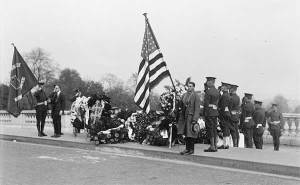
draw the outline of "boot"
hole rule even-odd
[[[47,136],[44,132],[44,128],[45,122],[41,122],[41,135],[43,136]]]
[[[190,153],[190,138],[186,137],[185,140],[186,149],[183,151],[179,153],[182,155],[184,155],[188,153],[189,151]]]
[[[215,138],[213,137],[211,137],[210,140],[211,143],[209,148],[204,150],[204,152],[216,152],[217,150],[215,147]]]
[[[233,141],[233,147],[238,147],[238,142],[237,138],[234,138]]]
[[[40,131],[40,126],[37,122],[37,126],[38,136],[41,137],[42,137],[41,130]]]
[[[193,138],[189,138],[189,143],[188,141],[189,144],[188,151],[189,152],[185,153],[185,155],[189,155],[194,154],[194,142]]]

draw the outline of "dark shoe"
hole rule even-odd
[[[223,145],[221,146],[219,146],[218,149],[225,149],[225,146]]]
[[[61,136],[57,134],[55,134],[51,136],[51,137],[57,138]]]
[[[38,133],[38,136],[40,137],[44,136],[40,133]]]
[[[183,155],[189,152],[189,150],[185,150],[181,152],[180,151],[180,155]]]
[[[229,149],[229,146],[225,146],[224,149]]]
[[[183,155],[189,155],[194,154],[194,150],[191,150],[187,152]]]
[[[64,133],[60,133],[59,135],[64,135]]]
[[[43,132],[40,134],[43,136],[48,136]]]
[[[217,150],[213,148],[209,147],[209,148],[204,150],[204,152],[217,152]]]

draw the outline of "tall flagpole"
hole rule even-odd
[[[171,124],[173,123],[169,124],[169,133],[170,131],[169,140],[169,148],[173,147],[172,146],[172,137],[173,133],[172,128],[173,124]],[[165,67],[168,72],[169,72],[169,76],[173,87],[174,89],[175,95],[173,96],[176,96],[176,90],[171,74],[168,68],[167,67],[166,65]],[[148,29],[148,26],[149,24],[150,27],[150,25],[149,21],[147,17],[147,13],[143,13],[144,17],[145,16],[146,23],[147,25],[148,23],[147,28]],[[147,49],[147,52],[148,52],[148,41],[147,34],[146,32],[147,47],[146,45]],[[148,53],[147,54],[147,62],[149,61],[149,57]],[[159,52],[160,54],[161,52],[159,46],[157,47]],[[152,29],[149,30],[152,32]],[[154,35],[153,32],[152,35]],[[148,30],[147,29],[147,32],[148,32]],[[155,41],[156,43],[156,38]],[[175,100],[175,97],[174,98]]]

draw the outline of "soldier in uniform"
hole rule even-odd
[[[215,77],[206,77],[207,81],[206,83],[207,85],[207,89],[205,93],[204,104],[204,108],[205,124],[208,130],[208,134],[210,141],[210,146],[209,148],[204,150],[204,152],[216,152],[217,150],[216,143],[217,145],[217,119],[219,114],[218,111],[218,104],[220,96],[219,92],[218,91],[215,87]]]
[[[229,90],[229,84],[227,83],[222,82],[221,91],[223,92],[220,98],[218,106],[219,110],[219,117],[221,129],[223,133],[223,145],[217,148],[220,149],[229,149],[229,139],[230,133],[229,128],[230,120],[229,103],[230,99]]]
[[[184,94],[181,101],[182,101],[183,108],[179,117],[178,124],[178,134],[183,135],[185,136],[186,144],[186,149],[183,151],[179,153],[182,155],[190,155],[194,153],[194,142],[195,138],[197,138],[198,134],[194,129],[194,125],[196,125],[200,115],[200,98],[196,92],[194,90],[195,86],[195,82],[189,82],[188,84],[188,88],[187,93]]]
[[[274,103],[274,105],[273,103],[271,109],[268,113],[267,116],[267,120],[269,127],[270,134],[272,135],[273,139],[274,149],[275,151],[279,151],[280,139],[281,134],[281,130],[283,126],[283,119],[282,114],[278,109],[278,105]]]
[[[45,118],[46,120],[47,112],[47,97],[45,92],[43,89],[44,82],[40,81],[39,83],[38,81],[38,87],[37,91],[34,92],[34,96],[36,99],[37,103],[35,107],[36,111],[36,115],[37,125],[38,135],[39,137],[46,136],[47,136],[44,132]]]
[[[262,137],[264,132],[264,128],[266,124],[265,114],[265,110],[262,107],[262,102],[260,101],[255,100],[254,102],[255,106],[255,110],[253,114],[254,127],[253,130],[253,138],[256,149],[262,149],[263,145],[263,137]]]
[[[254,124],[253,117],[254,109],[255,111],[254,105],[251,100],[253,95],[248,93],[245,93],[245,95],[243,99],[243,104],[241,112],[241,125],[245,140],[244,139],[245,144],[245,148],[253,148],[253,128]]]
[[[230,125],[229,127],[233,142],[233,145],[234,147],[238,147],[239,137],[239,119],[240,103],[240,99],[238,95],[236,93],[238,86],[236,85],[229,85],[231,86],[230,91],[231,96],[229,105],[229,109],[231,114],[231,120]]]

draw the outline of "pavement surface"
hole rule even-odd
[[[280,147],[280,151],[275,152],[272,145],[264,145],[263,150],[239,148],[231,148],[228,150],[220,150],[215,153],[206,153],[202,151],[208,147],[208,145],[198,144],[195,147],[195,154],[191,156],[181,156],[177,154],[184,149],[184,145],[177,145],[170,149],[167,147],[161,147],[145,145],[130,142],[121,144],[101,145],[97,147],[92,143],[89,140],[83,132],[76,137],[74,137],[70,129],[63,130],[64,134],[61,138],[53,138],[49,136],[53,134],[53,129],[46,127],[46,131],[47,137],[38,137],[36,129],[31,127],[9,126],[8,125],[4,126],[0,125],[0,138],[7,140],[15,140],[25,142],[45,144],[49,145],[64,146],[94,150],[117,154],[128,154],[136,156],[149,157],[154,157],[162,159],[171,159],[202,164],[226,167],[263,172],[267,173],[292,176],[300,178],[300,148],[282,145]]]
[[[295,185],[300,184],[300,179],[279,176],[255,172],[207,166],[194,163],[171,160],[165,160],[148,157],[140,157],[95,151],[44,145],[0,140],[0,185],[91,185],[98,184],[194,184],[217,185]]]

